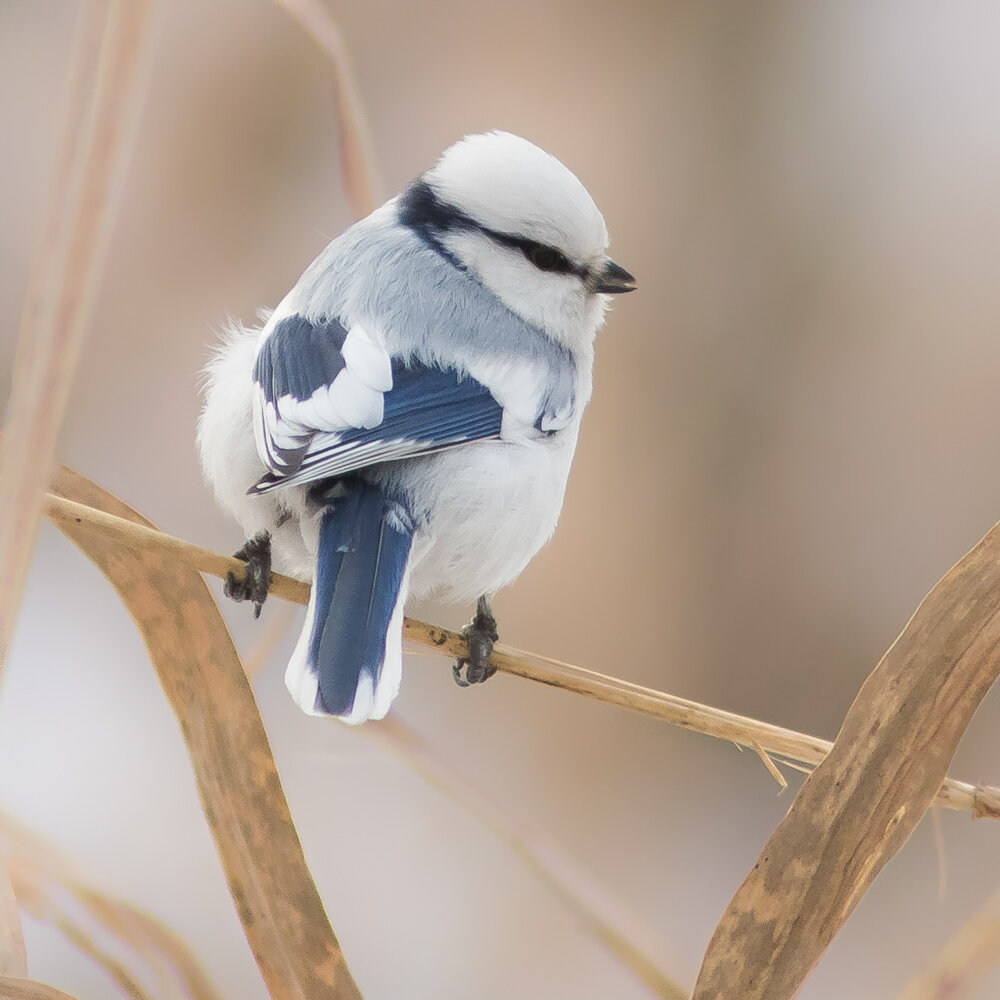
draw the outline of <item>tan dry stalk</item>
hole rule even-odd
[[[528,679],[623,707],[687,729],[753,749],[759,747],[768,753],[811,769],[824,759],[834,744],[826,740],[705,705],[570,664],[498,644],[493,661],[500,670]],[[202,572],[223,578],[231,570],[241,575],[246,564],[156,530],[50,493],[46,500],[47,516],[60,527],[83,523],[138,551],[155,551],[181,559]],[[1000,819],[1000,788],[964,783],[947,778],[938,792],[938,803],[952,809],[971,812],[973,816]],[[463,635],[410,618],[405,620],[405,639],[417,643],[431,651],[453,657],[468,655]],[[304,606],[308,601],[309,584],[276,574],[271,593]]]
[[[739,983],[741,1000],[786,1000],[794,995],[884,865],[906,841],[936,797],[960,739],[979,704],[1000,673],[1000,523],[938,581],[861,688],[847,713],[832,751],[807,778],[788,811],[724,913],[711,940],[695,986],[693,1000],[721,1000],[732,996],[733,985]]]
[[[5,660],[41,516],[41,496],[53,466],[56,442],[105,255],[115,199],[138,118],[141,88],[137,83],[147,46],[152,0],[96,0],[81,11],[69,83],[72,87],[40,249],[30,281],[20,331],[5,435],[0,450],[0,663]],[[95,56],[96,25],[106,11],[99,55]]]
[[[191,759],[204,814],[216,844],[234,904],[272,1000],[360,1000],[360,993],[351,976],[303,856],[259,712],[242,665],[212,595],[196,570],[157,548],[124,546],[120,538],[73,515],[60,522],[61,530],[95,562],[116,589],[136,623],[178,722]],[[60,468],[52,490],[74,500],[150,526],[138,513],[81,475]]]
[[[376,207],[377,175],[371,137],[352,69],[348,50],[336,21],[320,0],[277,0],[305,29],[328,55],[332,62],[337,86],[338,106],[338,123],[341,178],[353,216],[357,219],[365,217]]]
[[[1000,889],[989,898],[983,909],[963,924],[939,954],[932,959],[927,968],[911,980],[898,996],[896,1000],[962,1000],[973,995],[975,989],[1000,962]]]

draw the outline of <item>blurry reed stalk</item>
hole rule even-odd
[[[330,57],[336,81],[338,105],[337,126],[338,126],[341,179],[353,216],[357,219],[367,216],[376,206],[378,185],[373,146],[359,91],[355,81],[348,49],[336,21],[320,0],[277,0],[305,29]]]
[[[192,955],[179,939],[147,914],[88,883],[77,871],[73,864],[37,833],[0,810],[0,844],[10,859],[11,876],[21,910],[59,930],[72,944],[96,961],[132,1000],[149,1000],[152,996],[180,1000],[218,1000],[218,995]],[[158,987],[151,991],[142,984],[149,979]]]
[[[138,119],[141,89],[137,84],[147,49],[152,0],[88,0],[82,8],[73,55],[66,114],[40,248],[31,274],[18,343],[5,433],[0,455],[0,665],[5,659],[36,537],[44,488],[53,469],[56,443],[105,256],[115,202]],[[104,22],[103,36],[98,37],[98,26]]]
[[[1000,889],[989,898],[983,909],[963,924],[940,953],[931,960],[927,968],[912,979],[898,996],[896,1000],[958,1000],[974,996],[974,991],[1000,963]]]
[[[106,0],[87,0],[81,5],[71,58],[60,143],[44,223],[23,312],[7,414],[7,433],[0,447],[0,669],[5,662],[37,534],[43,492],[53,466],[56,443],[92,299],[102,265],[110,223],[109,200],[123,173],[126,151],[137,120],[138,92],[135,82],[142,61],[151,8],[149,0],[116,1],[111,7]],[[0,866],[0,973],[23,974],[26,966],[23,936],[5,864]]]
[[[362,733],[373,737],[415,770],[434,788],[468,811],[507,846],[536,877],[564,904],[580,918],[586,929],[658,996],[670,1000],[687,1000],[689,993],[672,979],[652,955],[660,949],[655,932],[623,907],[573,863],[550,838],[500,809],[437,754],[417,732],[393,712],[383,720],[360,728]]]
[[[696,702],[533,653],[498,644],[492,660],[499,670],[641,713],[681,727],[771,755],[780,762],[808,770],[820,763],[832,749],[832,742]],[[156,550],[184,561],[204,573],[223,578],[231,570],[240,576],[246,564],[158,531],[48,493],[47,514],[55,523],[82,522],[116,537],[117,541],[139,550]],[[952,809],[971,812],[975,817],[1000,818],[1000,788],[964,783],[947,778],[938,793],[937,803]],[[435,653],[455,657],[468,655],[463,635],[407,617],[404,628],[405,638]],[[303,605],[308,602],[309,584],[275,574],[271,594]]]

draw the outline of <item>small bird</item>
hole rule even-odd
[[[491,675],[490,655],[498,635],[489,599],[519,574],[555,531],[584,409],[591,395],[595,335],[604,318],[609,296],[635,289],[635,278],[608,257],[606,222],[581,182],[557,159],[521,137],[496,131],[463,138],[405,190],[329,243],[259,329],[232,324],[207,370],[197,441],[204,472],[222,506],[237,518],[250,541],[235,555],[249,563],[242,579],[230,573],[225,592],[260,609],[270,584],[272,545],[276,567],[313,584],[304,626],[287,668],[286,684],[301,709],[355,723],[384,717],[401,686],[403,609],[409,594],[478,603],[468,636],[470,654],[454,668],[459,684],[479,683]]]

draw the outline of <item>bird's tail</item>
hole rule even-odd
[[[408,585],[408,566],[413,530],[412,521],[406,509],[371,483],[340,481],[323,499],[325,506],[321,516],[316,570],[305,625],[286,671],[286,685],[299,706],[310,714],[333,715],[353,724],[384,717],[399,689],[402,665],[402,620]]]

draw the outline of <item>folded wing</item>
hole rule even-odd
[[[456,370],[391,356],[358,325],[346,329],[336,319],[313,323],[296,314],[280,321],[260,343],[254,371],[256,385],[254,422],[258,453],[270,471],[249,492],[254,493],[338,476],[373,464],[416,456],[476,440],[500,438],[504,411],[488,389],[473,378]]]

